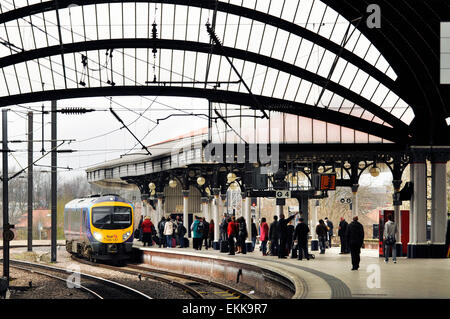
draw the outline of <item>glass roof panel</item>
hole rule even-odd
[[[158,38],[210,42],[204,25],[208,20],[212,22],[213,10],[169,4],[129,3],[115,3],[89,5],[59,10],[62,25],[61,34],[64,43],[80,42],[99,39],[149,37],[153,20],[157,22]],[[336,55],[313,43],[273,26],[218,11],[216,31],[225,46],[247,50],[290,63],[327,79]],[[150,49],[127,49],[116,48],[113,57],[109,60],[106,49],[65,55],[67,82],[68,87],[78,87],[79,80],[84,80],[91,87],[107,85],[107,81],[113,78],[117,85],[144,85],[146,81],[153,79],[153,56]],[[340,44],[349,24],[336,12],[318,0],[292,1],[234,1],[230,3],[256,9],[292,21],[324,37]],[[233,62],[250,86],[253,93],[289,99],[312,105],[316,104],[322,87],[269,67],[232,58]],[[9,22],[0,28],[0,37],[5,40],[14,39],[10,44],[0,46],[0,57],[8,56],[20,49],[30,50],[60,44],[55,10],[18,20]],[[414,114],[407,104],[378,81],[352,64],[340,58],[332,74],[331,80],[355,92],[392,113],[406,123],[411,123]],[[61,54],[19,64],[15,67],[7,67],[2,81],[8,83],[2,94],[14,94],[40,90],[43,81],[45,89],[64,88],[64,81]],[[206,74],[208,54],[158,49],[156,60],[156,76],[160,81],[204,81]],[[345,47],[392,77],[395,73],[379,51],[356,29]],[[326,90],[318,105],[374,121],[382,121],[353,103]],[[238,79],[225,58],[213,56],[208,79],[226,81]],[[243,85],[229,85],[228,89],[248,93]],[[81,65],[81,54],[87,55],[89,61],[87,67]],[[350,35],[354,28],[350,27]]]

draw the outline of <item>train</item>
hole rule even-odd
[[[92,195],[86,198],[78,198],[71,201],[66,204],[64,210],[64,233],[66,241],[66,249],[69,253],[84,257],[93,262],[102,261],[107,261],[122,262],[131,257],[133,243],[134,229],[134,207],[131,202],[115,194],[108,194],[104,195]]]

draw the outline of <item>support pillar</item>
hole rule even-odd
[[[208,213],[209,206],[209,198],[207,197],[203,197],[201,198],[202,206],[202,210],[203,216],[208,222],[209,212]]]
[[[188,224],[188,216],[189,208],[188,204],[189,200],[189,190],[182,190],[183,200],[183,225],[186,229],[187,230],[189,229]],[[189,237],[189,230],[187,233],[188,239]]]
[[[393,203],[394,209],[394,221],[396,225],[398,232],[396,235],[396,252],[398,257],[404,256],[403,255],[403,246],[401,240],[401,233],[402,235],[401,226],[402,228],[401,221],[401,213],[400,211],[401,201],[398,200],[401,184],[402,183],[401,179],[394,179],[392,183],[393,183],[394,191],[394,199]],[[402,177],[400,176],[396,176],[400,178]]]
[[[33,225],[33,112],[29,112],[28,115],[28,136],[27,134],[28,140],[28,190],[27,194],[28,198],[27,204],[28,220],[27,251],[32,251],[33,231],[32,233]]]
[[[220,220],[219,209],[220,203],[221,201],[219,195],[219,189],[213,189],[213,192],[214,198],[212,202],[212,207],[214,223],[214,235],[213,246],[212,246],[214,250],[218,250],[220,249],[219,240],[219,235],[220,237],[219,230]]]
[[[319,249],[319,244],[317,236],[315,229],[318,223],[318,212],[317,212],[320,205],[319,199],[315,201],[314,210],[314,216],[312,220],[312,227],[310,227],[311,232],[312,234],[311,247],[311,251],[318,251]]]
[[[446,164],[447,158],[442,158],[439,162],[436,158],[432,160],[432,199],[431,222],[431,248],[430,257],[435,258],[441,258],[446,257],[447,249],[445,243],[446,239],[447,213],[447,198],[446,175]]]
[[[57,262],[57,149],[56,151],[57,145],[57,103],[54,99],[51,103],[51,143],[51,208],[51,262]]]
[[[246,247],[247,252],[252,252],[253,248],[251,238],[251,197],[247,196],[246,195],[245,200],[243,197],[243,205],[245,202],[244,219],[245,217],[247,232],[248,236],[245,241]]]
[[[421,258],[428,257],[428,247],[426,238],[427,196],[427,170],[425,157],[419,159],[415,159],[411,167],[412,175],[414,186],[414,192],[411,200],[413,204],[412,207],[412,218],[413,230],[410,234],[410,241],[408,245],[408,258]]]
[[[359,186],[359,184],[353,184],[352,187],[352,218],[356,216],[358,216],[358,198],[357,193]]]
[[[164,214],[163,209],[163,203],[164,193],[160,192],[158,192],[156,193],[157,201],[157,216],[156,225],[160,221]]]
[[[277,199],[276,200],[276,214],[280,219],[280,215],[283,214],[285,202],[285,199],[283,198],[279,198]]]

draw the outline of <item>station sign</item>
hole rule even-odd
[[[276,193],[276,198],[291,198],[291,192],[288,190],[277,190]]]

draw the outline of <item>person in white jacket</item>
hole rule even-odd
[[[173,222],[172,222],[170,217],[169,216],[166,220],[166,222],[164,228],[164,235],[166,239],[167,247],[172,248],[172,244],[173,228]]]
[[[396,244],[397,226],[394,222],[393,220],[393,216],[389,214],[388,218],[388,222],[384,225],[384,229],[383,238],[384,248],[385,262],[388,263],[389,257],[389,251],[392,250],[392,252],[393,262],[396,263]]]

